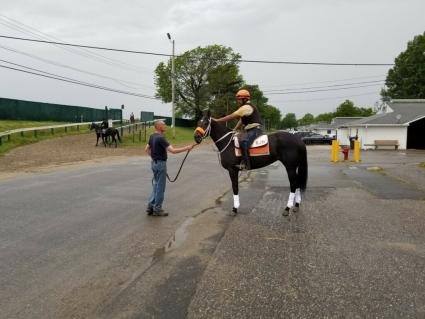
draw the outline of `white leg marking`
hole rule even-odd
[[[294,205],[295,193],[290,192],[292,193],[289,194],[288,203],[287,201],[287,206],[288,208],[292,208]]]
[[[240,206],[240,204],[239,195],[233,195],[234,203],[234,208],[238,209]]]
[[[299,188],[297,188],[295,194],[295,202],[299,204],[301,203],[301,193]]]

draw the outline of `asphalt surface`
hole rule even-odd
[[[365,168],[379,163],[394,164],[394,160],[388,160],[395,153],[381,153],[381,160],[374,154],[359,164],[351,163],[330,164],[325,153],[310,147],[309,154],[310,174],[309,185],[300,211],[285,219],[281,214],[286,202],[288,192],[287,181],[280,177],[280,165],[271,166],[259,172],[249,188],[257,194],[248,213],[238,216],[228,228],[204,274],[189,309],[189,318],[425,318],[425,191],[414,190],[412,185],[379,172],[369,172]],[[410,155],[405,153],[403,163],[414,163],[424,157],[425,153]],[[398,192],[394,192],[395,185],[399,185]]]
[[[138,157],[107,163],[72,168],[47,174],[37,174],[0,182],[0,318],[86,318],[95,317],[139,276],[149,270],[155,258],[180,225],[207,207],[214,206],[216,201],[230,186],[228,175],[218,164],[217,156],[209,146],[197,149],[188,157],[182,172],[176,183],[167,185],[164,209],[171,215],[165,218],[146,216],[145,209],[151,190],[150,160],[146,157]],[[168,171],[171,178],[175,176],[184,154],[170,155]]]
[[[168,218],[152,218],[145,215],[145,203],[150,192],[150,175],[148,158],[137,158],[0,182],[0,318],[315,318],[320,317],[369,318],[425,318],[425,192],[422,184],[417,185],[425,171],[416,167],[425,157],[425,152],[365,152],[361,163],[329,163],[330,149],[326,147],[309,147],[309,182],[300,211],[282,218],[289,190],[286,174],[280,163],[242,175],[240,189],[241,207],[236,217],[228,216],[232,206],[229,177],[218,165],[215,153],[204,147],[191,154],[178,182],[172,185],[168,184],[165,207],[170,214]],[[175,172],[182,156],[170,157],[170,176]],[[367,171],[368,166],[384,166],[384,172]],[[394,177],[388,172],[400,172]]]

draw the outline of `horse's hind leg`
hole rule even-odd
[[[299,209],[301,202],[301,192],[300,188],[296,188],[295,195],[295,203],[294,212],[297,212]]]
[[[297,185],[296,187],[297,175],[296,168],[288,167],[286,167],[287,172],[290,184],[290,193],[288,198],[287,205],[282,214],[284,216],[288,216],[291,209],[294,205],[294,201],[296,198],[296,193]]]
[[[240,206],[240,204],[238,192],[239,191],[238,186],[238,175],[239,171],[234,169],[229,170],[229,172],[232,184],[233,196],[234,203],[233,205],[232,212],[237,215],[237,211]]]

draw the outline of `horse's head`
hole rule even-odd
[[[194,138],[196,143],[199,144],[209,135],[211,128],[211,115],[209,109],[208,111],[204,113],[203,117],[198,121],[198,125],[194,133]]]
[[[93,122],[92,122],[89,128],[91,129],[89,130],[92,130],[96,128],[96,124]]]

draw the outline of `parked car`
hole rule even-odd
[[[312,133],[312,134],[301,137],[305,144],[332,144],[332,142],[333,138],[331,137],[324,136],[320,134],[316,133]]]
[[[293,134],[300,137],[301,138],[312,135],[313,134],[314,134],[313,132],[309,131],[297,131]]]

